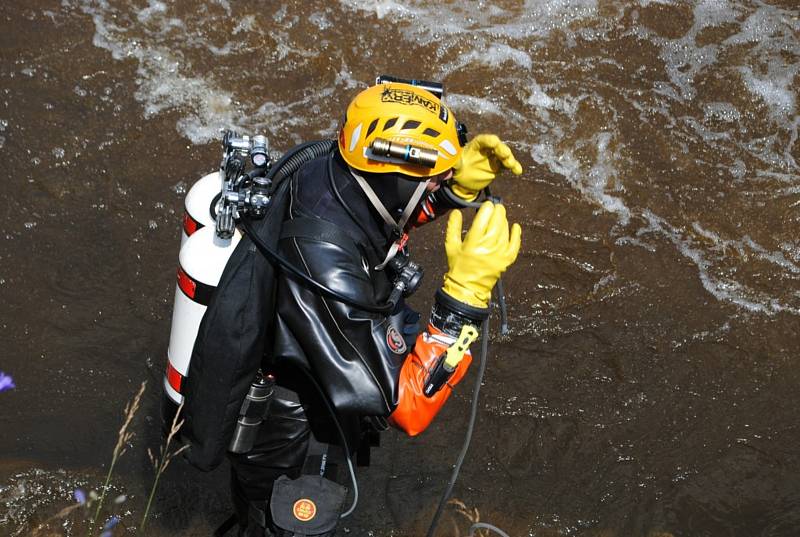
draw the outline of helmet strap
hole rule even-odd
[[[431,179],[419,183],[401,215],[400,219],[396,221],[393,219],[389,212],[364,177],[359,174],[354,168],[348,167],[350,172],[364,192],[367,197],[386,223],[391,226],[399,238],[393,243],[388,252],[386,257],[382,263],[375,267],[376,270],[382,270],[386,265],[397,253],[403,246],[408,237],[404,237],[404,228],[409,219],[421,200]]]

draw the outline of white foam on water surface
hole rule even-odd
[[[97,480],[97,476],[82,475],[61,469],[47,470],[34,467],[23,471],[15,472],[0,484],[0,503],[4,508],[0,515],[0,526],[3,535],[10,537],[20,537],[24,535],[46,535],[47,533],[36,531],[30,531],[34,524],[44,522],[41,527],[46,527],[46,522],[51,522],[51,527],[63,524],[64,535],[74,535],[72,525],[67,517],[62,521],[55,522],[57,515],[46,521],[42,521],[42,513],[55,513],[64,506],[65,499],[74,499],[77,490],[87,490]],[[111,498],[118,495],[119,490],[112,485]]]
[[[794,118],[790,128],[791,131],[789,140],[785,149],[784,154],[786,161],[791,167],[797,170],[800,170],[800,166],[794,158],[792,152],[798,139],[798,130],[800,130],[800,114]]]
[[[800,42],[797,38],[800,28],[797,13],[760,3],[749,13],[741,3],[724,0],[705,0],[696,4],[693,10],[693,25],[684,36],[676,39],[663,38],[640,26],[631,31],[635,34],[657,44],[672,87],[659,90],[667,97],[682,100],[692,100],[696,97],[695,79],[708,69],[717,64],[720,54],[738,45],[748,45],[748,50],[744,57],[744,63],[735,69],[741,77],[746,88],[769,106],[777,119],[790,119],[795,110],[797,89],[793,87],[793,79],[800,70],[800,62],[788,63],[781,51],[789,51],[794,58],[800,57]],[[739,24],[739,32],[718,43],[711,43],[700,46],[697,38],[702,31],[730,23]],[[754,65],[766,65],[766,70],[754,71]],[[643,2],[643,6],[653,2]]]
[[[9,121],[5,119],[0,119],[0,133],[5,133],[9,126]],[[4,135],[0,135],[0,148],[1,150],[4,146],[6,141],[6,136]]]
[[[459,0],[448,2],[439,2],[427,0],[410,0],[403,2],[391,0],[339,0],[340,5],[352,11],[376,15],[380,19],[413,22],[406,29],[408,37],[434,36],[446,40],[457,38],[460,34],[477,32],[499,38],[528,38],[534,35],[544,36],[556,29],[566,28],[575,21],[595,16],[597,12],[597,0],[557,0],[546,2],[535,0],[526,0],[522,3],[501,8],[488,1]]]
[[[410,17],[424,14],[424,10],[412,7],[415,2],[400,2],[393,0],[340,0],[341,5],[358,12],[373,13],[380,19],[387,17],[387,15],[393,15],[399,17]]]
[[[729,250],[737,252],[741,256],[747,256],[752,255],[760,259],[775,265],[792,274],[800,274],[800,266],[786,259],[782,251],[771,252],[753,240],[750,236],[746,235],[739,239],[725,239],[715,232],[704,227],[698,222],[693,222],[692,227],[697,234],[711,241],[713,250],[723,254]]]
[[[308,18],[319,30],[323,31],[328,29],[332,27],[333,23],[326,17],[324,13],[314,13]]]
[[[524,147],[534,161],[558,175],[600,211],[616,217],[615,235],[643,215],[653,233],[666,236],[677,251],[696,265],[704,287],[718,299],[758,312],[796,311],[793,307],[713,272],[720,260],[718,248],[739,249],[775,268],[777,275],[794,275],[799,262],[785,250],[771,251],[752,241],[746,230],[734,239],[708,238],[689,221],[668,223],[658,218],[659,208],[637,189],[627,190],[623,180],[649,181],[626,172],[625,135],[619,117],[629,103],[643,121],[670,130],[668,152],[702,155],[708,166],[766,197],[781,194],[770,185],[777,182],[787,196],[798,187],[796,147],[799,122],[794,81],[799,69],[790,54],[800,57],[797,40],[798,22],[788,11],[766,4],[746,5],[735,1],[705,0],[695,3],[685,36],[668,40],[634,22],[628,32],[653,44],[663,65],[646,66],[659,77],[624,71],[629,63],[604,48],[633,5],[590,0],[526,1],[497,4],[489,1],[377,0],[340,0],[323,8],[293,10],[285,3],[269,13],[223,0],[198,4],[197,12],[187,17],[165,0],[140,0],[135,6],[121,0],[63,0],[91,17],[95,27],[94,45],[109,51],[115,59],[136,62],[137,97],[147,117],[178,112],[177,130],[196,144],[219,139],[220,127],[280,134],[282,146],[301,141],[298,131],[334,135],[342,110],[333,113],[330,104],[366,85],[364,65],[344,62],[369,62],[374,51],[358,50],[384,32],[407,55],[424,48],[432,57],[423,59],[420,69],[432,79],[467,78],[470,89],[449,86],[446,100],[459,119],[473,115],[501,127],[516,151]],[[268,93],[253,99],[242,89],[251,78],[235,70],[254,54],[265,54],[264,64],[285,66],[296,62],[327,74],[326,85],[283,98]],[[727,96],[715,96],[708,102],[697,102],[697,79],[716,68],[769,108],[776,134],[750,140],[742,138],[750,108]],[[579,74],[560,58],[553,59],[553,70],[579,79],[560,79],[539,62],[554,34],[566,45],[592,54],[579,60]],[[369,25],[363,40],[344,40],[336,26],[341,19]],[[609,71],[632,80],[640,75],[648,84],[638,94],[624,86],[610,89]],[[740,25],[724,42],[698,41],[702,32],[723,25]],[[582,104],[603,112],[606,123],[588,127],[579,113]],[[297,32],[299,27],[333,35],[323,48]],[[652,249],[646,234],[617,238],[620,244],[640,244]],[[236,18],[224,33],[206,31],[226,16]],[[639,7],[674,2],[640,0]],[[214,61],[213,65],[192,64],[198,57]],[[694,195],[676,189],[674,197]],[[739,55],[725,54],[740,46]]]
[[[201,143],[217,137],[219,128],[223,126],[235,126],[242,122],[231,105],[233,99],[230,93],[218,88],[207,79],[185,74],[180,52],[173,49],[157,39],[147,41],[141,37],[130,35],[133,29],[140,31],[150,24],[154,27],[153,31],[164,38],[173,33],[178,37],[183,33],[184,25],[180,20],[168,16],[167,4],[151,0],[148,7],[134,13],[140,25],[136,26],[132,23],[125,25],[131,14],[113,7],[107,0],[93,2],[83,1],[80,6],[84,12],[91,16],[96,30],[93,40],[95,46],[108,50],[116,60],[133,58],[138,62],[136,98],[143,102],[146,118],[173,109],[181,109],[187,114],[179,120],[179,129],[195,143]]]
[[[660,55],[672,86],[669,90],[662,88],[667,96],[681,100],[692,100],[695,96],[694,79],[702,71],[716,62],[719,54],[719,46],[711,44],[699,47],[696,42],[697,35],[706,28],[736,21],[737,12],[733,5],[724,0],[704,0],[695,5],[693,12],[693,25],[684,36],[674,39],[660,37],[653,32],[637,25],[633,33],[654,43],[660,47]],[[671,91],[675,89],[679,92]]]
[[[536,162],[547,167],[554,173],[564,176],[573,188],[577,189],[587,200],[597,205],[605,211],[616,215],[620,225],[624,226],[629,223],[631,216],[631,211],[620,196],[611,194],[619,192],[622,187],[613,185],[617,174],[614,163],[619,157],[619,152],[609,149],[613,138],[610,132],[601,132],[585,143],[593,145],[596,151],[596,161],[588,168],[570,151],[562,151],[557,153],[551,143],[533,144],[531,151],[531,155]]]
[[[726,102],[712,102],[704,104],[705,120],[712,119],[730,123],[734,123],[741,119],[741,114],[737,108],[733,104]]]
[[[207,28],[218,21],[218,15],[208,12],[214,5],[202,5],[190,20],[175,16],[174,5],[158,0],[149,0],[145,7],[137,9],[125,3],[111,0],[70,0],[91,17],[95,27],[94,45],[109,51],[115,60],[134,60],[138,63],[135,96],[143,105],[145,117],[151,117],[170,111],[179,111],[176,129],[194,143],[200,144],[219,139],[219,130],[225,128],[273,133],[274,129],[298,124],[289,120],[298,115],[308,120],[311,109],[301,109],[300,105],[309,103],[307,98],[287,103],[264,103],[254,107],[241,104],[239,96],[215,79],[215,74],[227,70],[226,62],[216,65],[211,69],[193,65],[190,59],[198,52],[209,54],[225,62],[228,56],[233,63],[241,55],[259,53],[248,41],[258,37],[261,31],[256,14],[242,14],[229,33],[208,33]],[[295,46],[287,32],[275,31],[268,34],[275,43],[273,53],[278,61],[287,61],[291,58],[314,58],[319,52]],[[285,26],[292,17],[286,10],[281,15],[280,10],[270,15],[281,18]],[[230,13],[231,5],[224,0],[213,3]],[[339,74],[336,81],[349,88],[352,82]],[[216,42],[220,35],[229,41]]]
[[[800,264],[800,239],[797,239],[791,242],[785,242],[780,245],[781,250],[784,255],[789,257],[793,261],[797,264]]]
[[[214,3],[218,4],[224,8],[226,12],[226,14],[230,16],[231,15],[233,11],[229,1],[227,0],[212,0],[214,1]]]
[[[791,38],[790,34],[800,31],[800,21],[797,17],[797,12],[788,11],[776,6],[772,6],[767,3],[759,2],[758,7],[741,25],[741,31],[725,40],[725,44],[738,44],[753,43],[760,45],[774,38]]]
[[[694,230],[704,241],[699,241],[646,208],[641,215],[648,224],[636,232],[637,238],[652,234],[664,237],[670,241],[679,253],[689,260],[696,266],[701,284],[708,292],[718,300],[730,303],[754,313],[773,315],[780,313],[800,314],[800,307],[786,303],[765,293],[749,287],[737,281],[730,274],[720,275],[715,268],[724,257],[727,247],[744,254],[748,250],[754,253],[761,259],[780,267],[793,274],[800,274],[800,266],[786,259],[782,252],[769,252],[747,236],[739,240],[726,240],[695,222],[693,226]],[[712,241],[712,249],[707,247],[702,243]]]
[[[527,104],[536,108],[553,109],[556,105],[556,100],[555,100],[547,94],[534,79],[529,85],[530,95],[526,100]]]
[[[762,99],[771,109],[773,114],[779,118],[793,115],[795,111],[796,97],[796,90],[793,86],[795,76],[798,71],[798,65],[776,76],[757,77],[750,67],[741,67],[740,72],[747,88],[755,95]]]
[[[468,111],[476,115],[490,114],[500,116],[505,116],[506,114],[501,106],[489,99],[473,96],[455,93],[449,93],[446,97],[447,104],[455,111]]]
[[[685,116],[679,119],[686,124],[699,136],[705,141],[708,142],[723,140],[730,140],[732,135],[728,132],[715,132],[705,126],[703,122],[699,121],[695,118],[690,116]]]
[[[753,95],[761,99],[770,108],[773,118],[780,121],[796,122],[796,97],[798,89],[793,82],[800,71],[800,18],[797,11],[792,12],[778,7],[763,4],[741,24],[741,31],[725,40],[726,45],[748,45],[751,49],[749,53],[750,63],[740,66],[739,71],[746,87]]]
[[[146,22],[151,19],[154,15],[166,13],[167,9],[167,5],[159,0],[149,0],[149,4],[147,8],[142,9],[138,11],[137,15],[137,19],[141,22]]]
[[[459,56],[459,59],[442,66],[439,70],[440,74],[440,78],[455,71],[458,71],[469,65],[484,65],[494,67],[500,67],[507,63],[515,64],[516,67],[527,70],[531,68],[533,63],[530,55],[523,50],[501,43],[491,43],[487,49],[481,50],[473,50]]]

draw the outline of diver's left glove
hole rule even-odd
[[[522,165],[517,161],[508,145],[502,142],[498,136],[491,134],[479,134],[464,146],[460,160],[454,167],[452,191],[459,197],[467,201],[472,201],[477,198],[478,194],[493,181],[502,168],[508,169],[517,176],[522,173]]]
[[[443,292],[453,299],[472,308],[487,309],[489,303],[491,292],[502,273],[516,260],[521,244],[521,227],[515,223],[510,230],[504,205],[486,201],[481,205],[466,235],[462,240],[462,214],[458,211],[452,211],[449,218],[445,241],[445,246],[449,269],[444,276]]]
[[[462,215],[456,210],[451,212],[447,228],[445,243],[449,269],[444,278],[443,287],[436,293],[435,302],[427,330],[418,337],[415,345],[402,366],[398,382],[396,407],[388,419],[391,424],[413,436],[425,430],[445,403],[454,388],[464,376],[470,363],[469,345],[478,334],[478,326],[488,317],[491,292],[500,276],[516,259],[521,245],[521,227],[517,224],[509,225],[504,206],[487,201],[481,205],[465,237],[462,239]]]

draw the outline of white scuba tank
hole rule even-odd
[[[221,179],[219,171],[203,176],[190,190],[185,201],[185,211],[170,337],[167,368],[164,379],[165,393],[178,406],[183,400],[184,381],[188,371],[192,351],[201,320],[207,308],[209,300],[233,251],[241,238],[241,234],[237,229],[230,239],[220,239],[215,232],[215,224],[210,208],[214,199],[220,191]]]

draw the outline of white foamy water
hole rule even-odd
[[[798,269],[788,237],[780,234],[772,241],[744,228],[734,237],[701,216],[701,196],[733,201],[747,208],[800,194],[797,162],[798,114],[796,79],[800,73],[799,12],[759,3],[705,0],[691,6],[679,36],[657,30],[644,11],[683,6],[671,2],[607,3],[586,0],[534,1],[497,5],[490,2],[409,0],[340,1],[324,8],[279,6],[274,12],[222,2],[197,4],[151,0],[136,7],[120,0],[63,0],[90,16],[95,26],[94,43],[117,60],[136,62],[136,96],[148,117],[177,112],[176,130],[196,144],[217,140],[220,128],[267,132],[278,149],[303,140],[300,131],[322,137],[335,135],[346,95],[367,84],[373,76],[381,72],[448,81],[448,102],[459,117],[470,119],[472,133],[489,124],[538,165],[559,177],[587,203],[616,217],[612,240],[621,245],[640,245],[649,250],[671,244],[675,254],[692,262],[705,289],[717,299],[759,313],[799,312],[800,300],[789,292],[777,297],[765,288],[738,280],[736,268],[754,260],[768,264],[776,278],[794,278]],[[660,206],[665,201],[640,186],[663,178],[642,175],[629,133],[632,112],[643,125],[663,132],[663,146],[651,150],[667,154],[674,171],[689,165],[701,168],[706,177],[722,177],[718,193],[709,181],[696,190],[674,183],[670,202],[690,206],[684,216]],[[308,88],[290,92],[280,82],[298,71],[309,74]],[[415,72],[393,72],[394,59],[419,58]],[[722,78],[725,90],[709,96],[705,84]],[[655,51],[654,64],[637,64],[640,49],[646,62],[651,48]],[[469,79],[467,92],[457,81]]]
[[[769,252],[747,237],[737,241],[722,239],[715,234],[702,229],[699,225],[695,223],[695,229],[702,237],[713,240],[713,246],[710,250],[694,237],[681,231],[659,216],[649,211],[645,211],[642,216],[647,220],[647,226],[638,230],[637,235],[641,237],[651,233],[667,238],[683,256],[696,265],[702,285],[709,293],[719,300],[731,303],[753,313],[761,313],[769,315],[780,313],[789,313],[800,316],[800,308],[780,301],[756,289],[750,288],[732,277],[716,274],[715,266],[724,256],[725,247],[730,247],[740,252],[750,250],[762,258],[796,275],[800,269],[795,263],[788,262],[780,252]]]
[[[302,61],[315,58],[318,54],[295,43],[302,41],[279,29],[297,20],[285,8],[274,12],[256,12],[227,19],[222,13],[230,14],[232,8],[225,2],[201,6],[188,17],[182,16],[175,5],[153,0],[139,11],[127,3],[110,0],[77,0],[80,9],[92,18],[95,26],[94,45],[109,51],[115,60],[136,60],[136,98],[143,103],[145,117],[177,111],[181,116],[176,125],[179,132],[196,144],[219,140],[219,131],[225,128],[285,135],[286,129],[308,121],[313,117],[314,100],[330,96],[335,88],[346,89],[352,87],[352,79],[339,73],[335,78],[335,86],[294,100],[273,102],[271,93],[258,86],[245,95],[239,89],[244,81],[258,81],[259,72],[236,72],[232,65],[253,55],[264,56],[263,68],[269,69],[268,60],[283,62]],[[317,130],[329,136],[335,131],[330,124]],[[193,63],[196,55],[205,56],[208,63]],[[318,13],[317,24],[323,24],[324,16]],[[290,138],[292,143],[300,142],[300,138]]]
[[[617,216],[621,225],[627,225],[630,219],[631,211],[620,197],[610,194],[621,189],[621,187],[610,187],[609,183],[615,178],[616,174],[613,164],[615,154],[609,150],[609,144],[613,138],[609,132],[600,132],[590,142],[596,149],[597,161],[588,170],[583,167],[579,159],[570,152],[557,152],[551,144],[534,144],[530,154],[537,163],[545,165],[553,172],[565,177],[573,187],[583,194],[586,198],[608,212],[613,213]]]
[[[394,0],[338,0],[342,6],[355,12],[376,15],[378,19],[389,19],[393,22],[410,23],[404,28],[412,38],[433,37],[446,41],[467,33],[472,38],[494,38],[527,39],[534,36],[546,36],[554,30],[564,28],[578,20],[593,16],[597,11],[597,2],[593,0],[559,0],[547,2],[532,0],[500,6],[491,2],[481,1],[432,2],[428,0],[409,0],[401,2]]]

